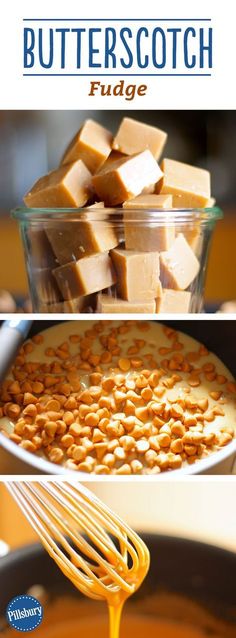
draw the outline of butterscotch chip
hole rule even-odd
[[[104,201],[107,206],[115,206],[127,200],[132,198],[141,193],[143,189],[159,181],[162,176],[162,172],[149,149],[142,152],[119,160],[101,170],[98,174],[93,176],[92,183],[99,198]]]
[[[147,313],[151,314],[156,312],[156,305],[154,300],[146,301],[128,301],[118,298],[113,297],[107,294],[99,294],[97,301],[97,313],[115,313],[113,314],[121,313],[133,314],[134,313]]]
[[[142,454],[148,451],[150,446],[148,441],[143,439],[137,441],[135,446],[138,453]]]
[[[142,472],[143,466],[143,465],[139,460],[135,460],[135,458],[130,464],[132,471],[134,474],[138,474]]]
[[[67,164],[70,162],[81,159],[92,173],[95,173],[104,162],[111,152],[112,134],[105,128],[93,120],[87,119],[76,134],[67,148],[62,159],[62,164]]]
[[[133,320],[121,322],[98,321],[78,335],[69,333],[53,344],[45,337],[44,355],[52,357],[44,363],[37,359],[37,347],[32,359],[33,341],[29,341],[20,349],[26,355],[13,366],[11,377],[5,380],[1,389],[0,417],[11,418],[13,428],[7,436],[16,444],[28,450],[49,456],[52,449],[56,450],[51,459],[68,467],[66,458],[73,462],[76,470],[84,461],[88,472],[95,472],[97,468],[107,467],[112,474],[123,473],[126,463],[134,473],[133,462],[142,459],[142,467],[137,466],[137,472],[148,475],[157,467],[159,471],[178,468],[206,457],[231,441],[235,434],[235,400],[236,386],[229,372],[226,376],[220,374],[225,368],[199,344],[193,342],[171,328],[159,326],[157,332],[151,323]],[[94,359],[94,365],[90,366],[90,357],[98,357]],[[210,374],[212,383],[206,383]],[[225,386],[217,385],[220,380]]]
[[[25,392],[24,395],[23,404],[25,405],[34,404],[38,402],[38,399],[33,395],[29,392]]]
[[[148,419],[148,411],[147,407],[137,407],[135,411],[135,415],[137,418],[145,423]]]
[[[118,277],[117,288],[120,297],[129,301],[144,301],[153,300],[155,297],[159,279],[159,255],[155,252],[140,253],[142,252],[129,251],[122,249],[115,249],[111,251],[111,257]]]
[[[46,208],[57,208],[80,207],[85,205],[91,195],[92,190],[91,185],[91,174],[83,162],[80,160],[61,167],[40,178],[34,185],[24,198],[25,205],[35,209],[39,207]]]
[[[9,418],[15,419],[18,418],[21,412],[21,410],[20,406],[13,403],[11,404],[10,402],[7,407],[6,412]],[[1,418],[3,415],[4,414],[1,414]]]
[[[8,389],[11,394],[16,394],[20,393],[21,389],[21,387],[18,381],[14,381],[11,383],[10,384]]]
[[[165,193],[169,193],[172,195],[174,208],[190,208],[205,207],[210,197],[210,173],[206,170],[174,160],[165,158],[161,164],[161,168],[164,174],[163,179],[158,184],[156,188],[156,192],[164,194]]]
[[[128,155],[132,155],[148,148],[152,153],[157,161],[161,155],[167,139],[167,133],[157,128],[127,117],[124,117],[112,144],[112,148]]]
[[[129,370],[131,365],[129,359],[125,358],[120,358],[118,362],[119,367],[122,371],[127,372]]]
[[[81,295],[85,295],[90,294],[111,286],[116,282],[116,276],[111,259],[107,253],[100,253],[59,267],[53,271],[55,277],[62,294],[65,300],[69,300],[77,297]]]
[[[161,274],[160,276],[163,288],[170,288],[174,290],[185,290],[195,278],[199,271],[199,262],[182,234],[180,233],[175,240],[171,248],[167,251],[160,254],[160,264]]]

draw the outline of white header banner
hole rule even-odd
[[[86,7],[70,0],[63,4],[23,0],[19,3],[1,4],[0,14],[1,109],[127,109],[127,104],[136,109],[234,109],[236,105],[235,72],[236,49],[235,42],[235,10],[232,2],[218,3],[212,0],[205,2],[201,0],[194,6],[185,0],[174,1],[158,6],[147,0],[144,5],[137,6],[133,3],[126,3],[122,0],[118,4],[92,1]]]

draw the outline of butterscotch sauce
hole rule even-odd
[[[206,634],[199,631],[190,626],[177,623],[146,618],[138,615],[127,618],[119,638],[129,638],[134,635],[137,638],[143,638],[147,635],[151,638],[155,638],[159,636],[162,638],[205,638]],[[79,620],[63,623],[56,622],[53,627],[47,630],[47,638],[78,638],[97,638],[95,637],[104,638],[107,634],[107,625],[104,618],[98,616],[93,619]],[[43,629],[39,629],[34,632],[39,638],[45,638],[45,626],[43,623]],[[10,630],[4,633],[4,638],[10,638],[15,636],[15,631]],[[115,638],[116,634],[111,635]]]
[[[150,561],[149,550],[141,538],[91,492],[83,485],[73,483],[49,481],[50,482],[27,482],[10,484],[9,489],[38,535],[45,549],[64,574],[82,594],[89,598],[107,603],[109,614],[109,638],[119,638],[120,623],[123,606],[127,598],[133,594],[140,586],[148,571]]]
[[[64,573],[83,594],[94,599],[106,601],[108,607],[109,615],[109,638],[120,638],[120,624],[123,607],[126,600],[131,595],[139,588],[149,569],[150,559],[148,548],[139,536],[129,528],[124,527],[123,521],[112,512],[106,509],[105,505],[101,502],[89,491],[84,492],[81,510],[80,494],[74,491],[75,486],[67,495],[68,503],[68,514],[64,506],[61,511],[65,522],[67,519],[70,530],[74,524],[76,552],[70,555],[70,562],[61,561],[61,556],[57,557],[51,550],[54,549],[43,536],[39,536],[45,548],[55,560]],[[86,585],[80,577],[82,571],[83,576],[84,566],[81,562],[81,551],[85,556],[87,565],[93,573],[95,578],[91,577],[89,573]],[[89,535],[89,545],[81,536],[77,542],[77,528],[81,523],[85,522],[85,528]],[[120,541],[118,551],[112,542],[107,544],[107,529]],[[93,554],[91,550],[91,543],[101,554],[101,560],[98,559],[96,567],[92,566]],[[79,569],[79,578],[75,572],[71,572],[71,564]],[[69,508],[70,504],[74,509],[74,517],[70,519]],[[60,520],[59,516],[53,518],[60,527]],[[107,515],[110,519],[107,528]],[[127,565],[131,558],[132,566]],[[133,546],[130,552],[130,541]],[[113,569],[109,574],[109,567]]]
[[[63,597],[48,605],[45,610],[43,624],[33,632],[39,638],[62,638],[95,638],[106,638],[108,631],[108,622],[107,615],[103,613],[99,613],[97,606],[79,601],[75,599]],[[135,611],[127,613],[123,618],[120,633],[120,638],[129,638],[134,635],[137,638],[143,638],[148,635],[148,638],[181,638],[206,638],[209,634],[201,627],[201,623],[191,622],[186,613],[187,619],[174,620],[170,611],[170,619],[162,618],[156,618],[154,614]],[[232,634],[221,628],[211,627],[211,638],[223,638],[227,637],[231,638]],[[12,629],[6,629],[3,633],[3,638],[14,638],[17,632]],[[182,601],[185,607],[188,611],[188,601]],[[201,619],[201,610],[198,609],[199,616]]]

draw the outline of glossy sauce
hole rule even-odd
[[[180,638],[206,638],[206,634],[188,625],[161,620],[151,619],[137,614],[126,618],[120,633],[120,638],[145,638],[146,635],[149,638]],[[98,616],[91,619],[84,619],[81,621],[76,620],[65,624],[55,624],[51,630],[47,630],[47,638],[79,638],[105,638],[107,635],[107,624],[104,618]],[[43,638],[45,635],[43,632],[37,635]]]
[[[61,600],[60,607],[60,611],[57,603],[53,613],[49,612],[52,617],[47,621],[46,616],[41,627],[33,631],[37,638],[102,638],[106,638],[108,634],[107,619],[105,615],[93,613],[88,617],[79,618],[79,604],[78,607],[78,617],[70,619],[63,620],[62,609],[64,608],[64,604]],[[148,638],[185,638],[206,638],[207,634],[203,631],[194,627],[190,624],[186,624],[181,622],[169,621],[135,613],[126,616],[123,621],[120,633],[120,638],[144,638],[148,635]],[[12,629],[3,632],[3,638],[14,638],[17,632]],[[218,633],[216,638],[222,638]],[[211,638],[214,638],[214,634],[211,634]],[[64,603],[68,608],[68,603]]]

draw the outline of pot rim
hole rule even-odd
[[[194,475],[204,473],[211,469],[219,463],[227,459],[236,454],[236,438],[221,450],[213,453],[208,457],[198,461],[194,464],[178,469],[160,473],[159,475],[143,475],[139,476],[135,475],[131,476],[121,475],[117,476],[113,475],[97,475],[93,473],[90,474],[82,472],[69,470],[52,463],[46,459],[21,448],[12,441],[2,434],[0,434],[0,444],[5,450],[25,463],[33,467],[46,475],[56,474],[62,476],[69,476],[89,482],[93,482],[96,476],[96,481],[103,482],[122,481],[122,480],[147,482],[152,481],[169,480],[173,477],[177,479],[185,475]]]
[[[190,546],[208,551],[213,551],[220,556],[226,555],[230,557],[234,560],[236,560],[236,554],[233,550],[207,542],[182,536],[177,536],[170,534],[162,534],[150,532],[143,532],[138,529],[137,532],[142,538],[147,545],[152,541],[172,543],[183,545],[187,544]],[[38,542],[31,542],[9,551],[9,553],[2,557],[0,563],[0,571],[13,561],[16,560],[22,556],[28,557],[32,556],[36,553],[44,554],[48,555],[42,544]]]

